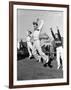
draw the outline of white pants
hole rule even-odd
[[[29,57],[33,56],[32,55],[32,51],[31,53],[32,47],[31,41],[30,43],[28,40],[27,45],[28,50],[29,54]],[[31,50],[30,51],[30,49],[31,49]]]
[[[20,49],[20,45],[18,41],[17,46],[17,48]]]
[[[58,47],[56,48],[57,56],[57,66],[58,70],[60,66],[60,56],[63,62],[63,49],[61,45],[60,47]]]
[[[32,52],[35,56],[37,54],[36,50],[37,50],[40,56],[41,57],[46,61],[44,62],[48,62],[48,56],[44,54],[46,53],[43,53],[40,45],[40,40],[35,40],[33,46]],[[36,57],[39,58],[39,56]]]

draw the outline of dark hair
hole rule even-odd
[[[38,26],[37,22],[33,22],[33,26],[34,25]]]
[[[28,30],[29,34],[33,33],[30,31],[29,31]]]

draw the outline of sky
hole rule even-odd
[[[44,19],[44,23],[43,28],[41,33],[45,33],[49,35],[51,37],[52,37],[50,29],[52,26],[52,28],[55,34],[57,32],[57,28],[56,28],[58,25],[60,32],[61,36],[63,36],[63,12],[61,11],[52,11],[48,10],[50,11],[46,10],[42,11],[44,10],[30,10],[26,9],[28,10],[24,9],[17,9],[17,33],[18,31],[17,36],[18,41],[22,39],[23,39],[24,42],[26,39],[26,37],[27,33],[26,35],[27,30],[33,31],[34,30],[33,26],[32,22],[33,24],[33,20],[34,21],[38,18],[42,19],[43,21]]]

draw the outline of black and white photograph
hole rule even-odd
[[[59,78],[63,78],[63,62],[61,61],[65,60],[62,58],[64,57],[63,54],[63,12],[59,11],[55,11],[47,10],[48,11],[31,10],[17,9],[17,79],[20,80],[27,80],[44,79],[48,79]]]
[[[14,85],[26,85],[33,84],[31,85],[40,84],[47,84],[58,83],[62,83],[66,82],[67,84],[67,72],[68,68],[67,67],[68,63],[67,58],[67,38],[67,8],[65,7],[52,7],[47,5],[47,7],[44,7],[42,4],[41,6],[37,5],[31,5],[25,4],[27,5],[13,5],[13,33],[14,31],[13,40],[13,57],[14,55],[13,62],[14,69],[13,72],[14,73],[13,75]]]

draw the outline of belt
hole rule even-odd
[[[34,39],[34,41],[40,40],[38,39]]]

